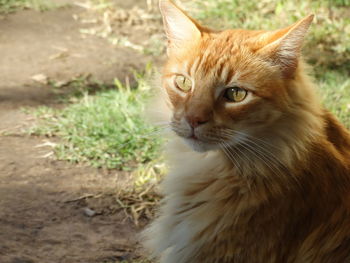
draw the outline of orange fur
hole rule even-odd
[[[307,66],[299,55],[302,42],[313,16],[307,17],[287,28],[275,31],[228,30],[219,32],[202,27],[169,0],[161,0],[160,4],[169,40],[168,52],[169,58],[163,70],[162,86],[166,91],[172,128],[179,136],[172,139],[168,146],[169,173],[162,185],[165,197],[159,216],[145,232],[146,244],[155,256],[165,263],[180,263],[299,262],[331,262],[337,263],[350,262],[350,134],[333,116],[320,105],[312,80],[307,73]],[[221,93],[232,85],[244,88],[249,94],[243,102],[237,103],[227,102]],[[185,93],[176,89],[173,78],[180,74],[192,80],[192,91]],[[188,27],[179,29],[178,25],[192,25]],[[193,33],[195,38],[188,38]]]

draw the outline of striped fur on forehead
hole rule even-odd
[[[165,76],[173,74],[182,74],[186,76],[190,76],[193,80],[211,81],[214,86],[228,85],[235,81],[245,82],[247,85],[259,87],[258,93],[260,92],[262,97],[269,97],[272,91],[265,88],[273,88],[277,85],[264,85],[271,80],[278,79],[280,73],[277,67],[264,61],[254,54],[254,45],[250,46],[252,40],[252,36],[243,36],[232,30],[222,32],[204,35],[202,40],[194,48],[192,47],[179,56],[169,58],[165,72]]]
[[[212,33],[204,35],[200,44],[197,56],[200,58],[200,63],[197,64],[197,69],[202,71],[204,74],[213,73],[217,78],[222,77],[222,73],[229,68],[231,69],[231,75],[234,74],[232,65],[235,61],[235,57],[243,54],[246,59],[251,59],[256,47],[254,46],[256,37],[256,35],[261,33],[253,31],[253,32],[241,30],[227,30],[225,31]],[[226,76],[230,76],[230,74],[226,74]]]
[[[227,85],[234,73],[231,63],[231,59],[233,54],[237,53],[238,47],[234,45],[234,42],[230,42],[222,43],[220,38],[210,37],[205,40],[203,40],[198,51],[195,58],[193,58],[192,68],[191,72],[204,76],[211,75],[218,80]]]

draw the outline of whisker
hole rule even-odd
[[[258,158],[268,167],[271,172],[277,176],[281,175],[280,174],[276,172],[282,169],[275,163],[271,162],[274,160],[270,158],[269,158],[256,149],[251,147],[250,145],[244,142],[241,143],[242,147],[243,147],[248,151],[253,154]]]
[[[226,127],[226,132],[232,131],[232,132],[236,134],[243,135],[245,137],[249,137],[255,140],[260,142],[265,145],[268,146],[272,147],[278,150],[279,150],[281,149],[272,144],[267,142],[267,141],[261,139],[256,137],[257,136],[250,135],[250,134],[235,130],[227,128]]]
[[[267,161],[271,161],[268,159],[264,158],[264,155],[260,152],[253,148],[248,144],[243,141],[242,141],[240,145],[249,152],[253,154],[258,158],[270,168],[270,170],[274,170],[273,169]]]
[[[242,132],[240,132],[230,129],[233,132],[245,136],[245,141],[250,143],[259,148],[262,153],[260,154],[264,154],[270,161],[273,161],[278,167],[277,163],[278,164],[288,170],[282,162],[277,158],[276,158],[275,154],[270,151],[265,147],[263,147],[256,142],[254,141],[257,140],[265,143],[266,146],[271,146],[273,147],[273,145],[269,144],[262,140],[249,135]],[[278,149],[279,148],[275,147],[273,148]],[[255,140],[251,139],[251,138],[255,138],[253,139]],[[248,137],[252,137],[250,138]]]
[[[214,141],[215,142],[219,142],[217,143],[223,142],[225,141],[223,140],[227,138],[222,138],[220,135],[220,133],[216,132],[207,131],[207,132],[201,134],[201,136],[205,138],[206,139],[208,138]],[[213,135],[215,136],[212,136]]]
[[[226,156],[229,158],[234,165],[236,168],[237,166],[238,171],[241,172],[241,170],[240,166],[238,162],[234,157],[234,156],[230,150],[229,150],[225,144],[224,140],[223,142],[219,143],[222,147],[221,147]]]
[[[156,128],[157,127],[169,126],[170,128],[170,123],[168,122],[155,122],[150,124],[152,125],[152,126]]]
[[[274,163],[276,167],[279,167],[280,171],[283,167],[283,170],[288,171],[288,169],[283,162],[280,161],[273,152],[269,151],[267,148],[260,145],[256,142],[253,140],[249,138],[246,138],[246,144],[250,146],[250,148],[254,149],[258,151],[272,162]],[[255,147],[253,147],[254,144]],[[253,145],[251,145],[252,143]]]
[[[240,140],[239,145],[249,152],[255,156],[266,165],[269,169],[275,173],[276,173],[275,169],[280,170],[281,170],[280,166],[285,166],[276,158],[275,158],[274,154],[258,144],[248,137],[249,135],[246,134],[242,132],[238,132],[232,129],[228,130],[222,130],[221,132],[226,135],[230,136],[230,138],[234,138],[233,134],[239,134],[244,136],[245,138],[244,140]],[[236,146],[236,148],[245,158],[249,160],[245,154],[244,151],[239,150],[239,147]],[[254,144],[257,148],[255,148],[250,144]]]
[[[243,173],[243,168],[239,163],[239,161],[235,159],[235,157],[239,159],[239,156],[235,150],[236,149],[231,148],[225,141],[222,141],[222,143],[224,147],[230,156],[235,160],[237,161],[235,163],[237,167],[239,172],[242,173]],[[235,152],[232,152],[233,151]]]
[[[240,151],[242,153],[239,149],[239,144],[234,147],[233,146],[229,146],[227,143],[223,142],[224,143],[226,144],[228,148],[227,149],[230,153],[233,150],[235,153],[236,158],[242,161],[242,166],[240,165],[239,164],[240,174],[243,175],[244,175],[243,171],[243,164],[249,162],[250,160],[248,159],[251,159],[244,154],[243,155],[237,154],[236,150]],[[248,177],[248,179],[244,181],[246,182],[248,190],[252,193],[252,188],[250,179]],[[251,163],[254,165],[255,167],[255,163]],[[240,161],[236,162],[239,163],[239,162]]]

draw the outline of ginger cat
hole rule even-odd
[[[162,185],[165,197],[158,217],[145,232],[147,246],[162,263],[291,263],[341,263],[350,262],[350,134],[335,117],[320,105],[312,80],[307,73],[307,67],[300,55],[303,40],[313,19],[311,15],[286,28],[272,31],[227,30],[215,31],[202,26],[190,17],[171,0],[160,0],[160,7],[168,40],[168,60],[162,73],[162,87],[165,91],[171,128],[177,134],[168,145],[168,155],[170,170]]]

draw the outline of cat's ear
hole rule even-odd
[[[262,48],[258,52],[268,56],[275,63],[280,66],[284,77],[287,78],[292,78],[297,67],[298,59],[300,55],[303,42],[304,38],[313,19],[314,15],[312,14],[300,20],[291,26],[283,29],[268,33],[265,37],[265,42],[267,39],[267,44]]]
[[[171,0],[160,0],[159,5],[163,20],[165,30],[168,41],[168,54],[179,50],[187,44],[196,41],[201,37],[201,33],[195,21],[191,18],[180,8]]]

